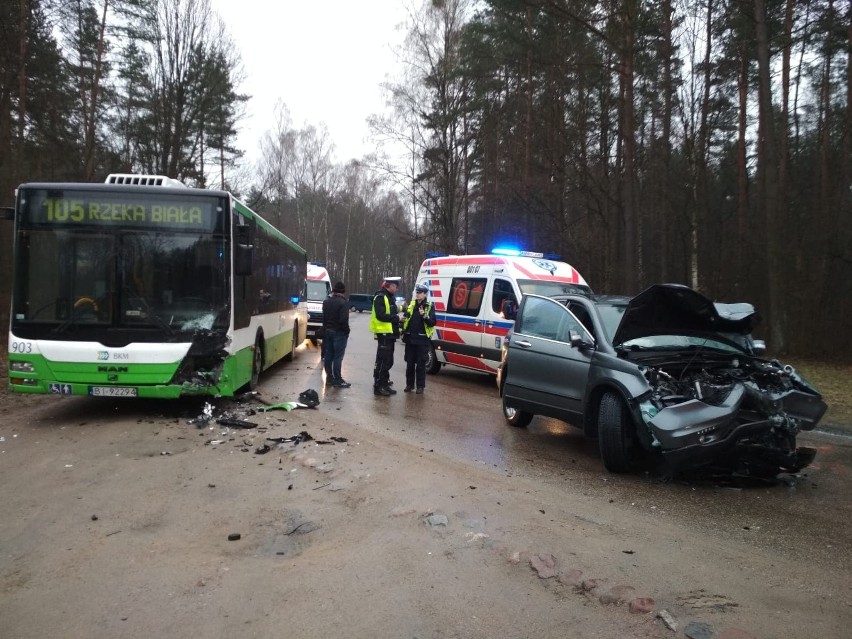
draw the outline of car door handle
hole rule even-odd
[[[511,343],[517,346],[524,348],[529,348],[533,345],[528,341],[524,340],[520,341],[512,341]]]

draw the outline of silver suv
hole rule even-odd
[[[656,456],[671,473],[706,464],[754,476],[771,477],[781,472],[796,472],[813,461],[815,450],[796,446],[797,432],[813,429],[827,409],[819,393],[789,366],[759,357],[765,346],[750,335],[759,318],[750,304],[717,304],[684,285],[664,284],[653,286],[633,298],[571,295],[552,298],[525,294],[504,351],[498,379],[505,418],[510,425],[524,427],[537,415],[553,417],[582,428],[587,435],[598,438],[603,463],[610,472],[629,472],[640,455]]]

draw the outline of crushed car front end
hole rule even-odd
[[[755,475],[772,475],[781,472],[796,472],[813,461],[814,450],[795,446],[798,432],[815,428],[827,408],[819,392],[790,366],[760,357],[764,344],[752,339],[752,331],[760,319],[752,305],[715,303],[694,290],[679,284],[654,285],[630,301],[612,341],[620,357],[636,364],[647,382],[648,390],[634,401],[639,413],[640,440],[661,454],[675,470],[712,464]]]
[[[639,365],[649,385],[649,390],[638,402],[642,423],[647,430],[652,449],[660,452],[674,470],[711,464],[730,467],[741,472],[765,475],[780,472],[796,472],[810,463],[815,455],[811,449],[797,448],[796,437],[800,431],[814,429],[827,408],[819,393],[788,365],[742,355],[733,357],[712,357],[684,366],[675,360]]]

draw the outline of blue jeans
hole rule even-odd
[[[343,379],[341,374],[342,362],[345,352],[348,340],[348,334],[342,332],[331,330],[326,330],[323,337],[323,361],[327,383],[339,382]]]

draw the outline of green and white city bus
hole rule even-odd
[[[104,183],[29,183],[18,187],[14,212],[14,276],[8,350],[10,388],[15,392],[97,396],[174,398],[189,395],[232,396],[239,389],[256,387],[260,373],[280,359],[292,359],[306,335],[307,317],[304,295],[307,258],[304,250],[226,191],[195,189],[161,176],[110,175]]]

